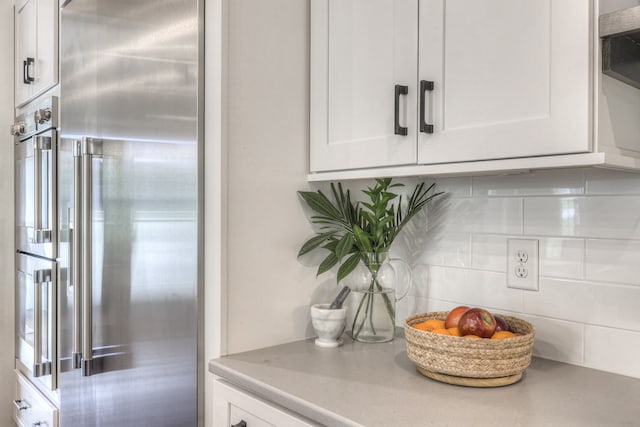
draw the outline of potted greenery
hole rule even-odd
[[[402,183],[392,183],[392,178],[376,179],[376,185],[363,191],[368,197],[367,201],[353,203],[349,190],[345,191],[340,183],[331,185],[333,202],[321,191],[299,191],[298,193],[315,213],[311,218],[311,222],[318,225],[319,229],[314,236],[303,244],[298,254],[299,257],[320,247],[329,252],[319,265],[317,275],[327,272],[340,263],[337,274],[337,284],[348,276],[361,264],[365,266],[367,274],[364,285],[357,289],[353,289],[357,306],[352,325],[352,335],[355,340],[370,342],[388,341],[392,339],[395,325],[395,294],[387,285],[385,277],[394,277],[388,271],[389,250],[394,240],[404,227],[428,202],[443,193],[434,191],[435,183],[428,186],[424,183],[417,184],[406,202],[391,189],[401,187]]]

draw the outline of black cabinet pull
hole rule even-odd
[[[234,425],[229,426],[231,427],[247,427],[247,423],[243,420],[240,421],[240,422]]]
[[[420,118],[420,132],[431,134],[434,132],[434,128],[433,124],[426,123],[425,118],[426,110],[425,103],[426,91],[433,91],[434,87],[434,82],[432,81],[420,80],[420,110],[419,114]]]
[[[400,98],[401,95],[408,95],[408,86],[402,85],[395,85],[394,106],[394,133],[397,135],[401,135],[405,136],[409,133],[407,127],[402,127],[399,122]]]
[[[36,79],[30,75],[30,70],[35,61],[35,59],[30,57],[26,57],[28,58],[23,62],[23,83],[27,84],[31,84]]]

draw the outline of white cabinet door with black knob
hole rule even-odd
[[[590,120],[590,4],[583,0],[476,0],[420,0],[419,79],[434,82],[433,90],[425,94],[425,108],[418,119],[433,123],[433,133],[420,132],[418,140],[418,164],[429,164],[587,152],[591,149]]]
[[[16,107],[23,105],[52,87],[58,83],[58,0],[17,0],[15,7],[15,103]]]
[[[215,379],[213,389],[213,427],[314,427],[319,425],[303,418],[292,412],[269,402],[220,379]]]
[[[418,37],[418,0],[311,0],[311,135],[310,171],[320,171],[411,164],[416,163],[416,137],[417,133],[415,108],[417,97],[416,82]]]

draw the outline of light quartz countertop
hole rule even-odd
[[[343,347],[330,349],[317,347],[312,339],[231,355],[210,361],[210,372],[252,393],[321,424],[329,426],[405,427],[412,426],[575,426],[586,427],[640,426],[640,380],[535,357],[520,382],[508,386],[493,388],[471,388],[440,383],[422,376],[407,357],[403,334],[400,329],[394,342],[381,344],[363,344],[354,342],[345,335]]]

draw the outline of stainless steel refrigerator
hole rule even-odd
[[[18,265],[25,265],[23,275],[30,284],[25,306],[47,307],[36,320],[41,327],[31,358],[18,366],[42,391],[48,390],[58,406],[60,427],[121,426],[196,426],[202,424],[202,244],[202,17],[202,1],[194,0],[61,0],[59,117],[54,142],[27,147],[34,152],[19,173],[46,190],[25,191],[24,213],[27,242],[36,242],[38,229],[55,230],[43,234],[53,250],[32,257],[28,248],[19,248]],[[48,277],[27,264],[30,259],[51,261]],[[46,368],[33,370],[39,360]]]

